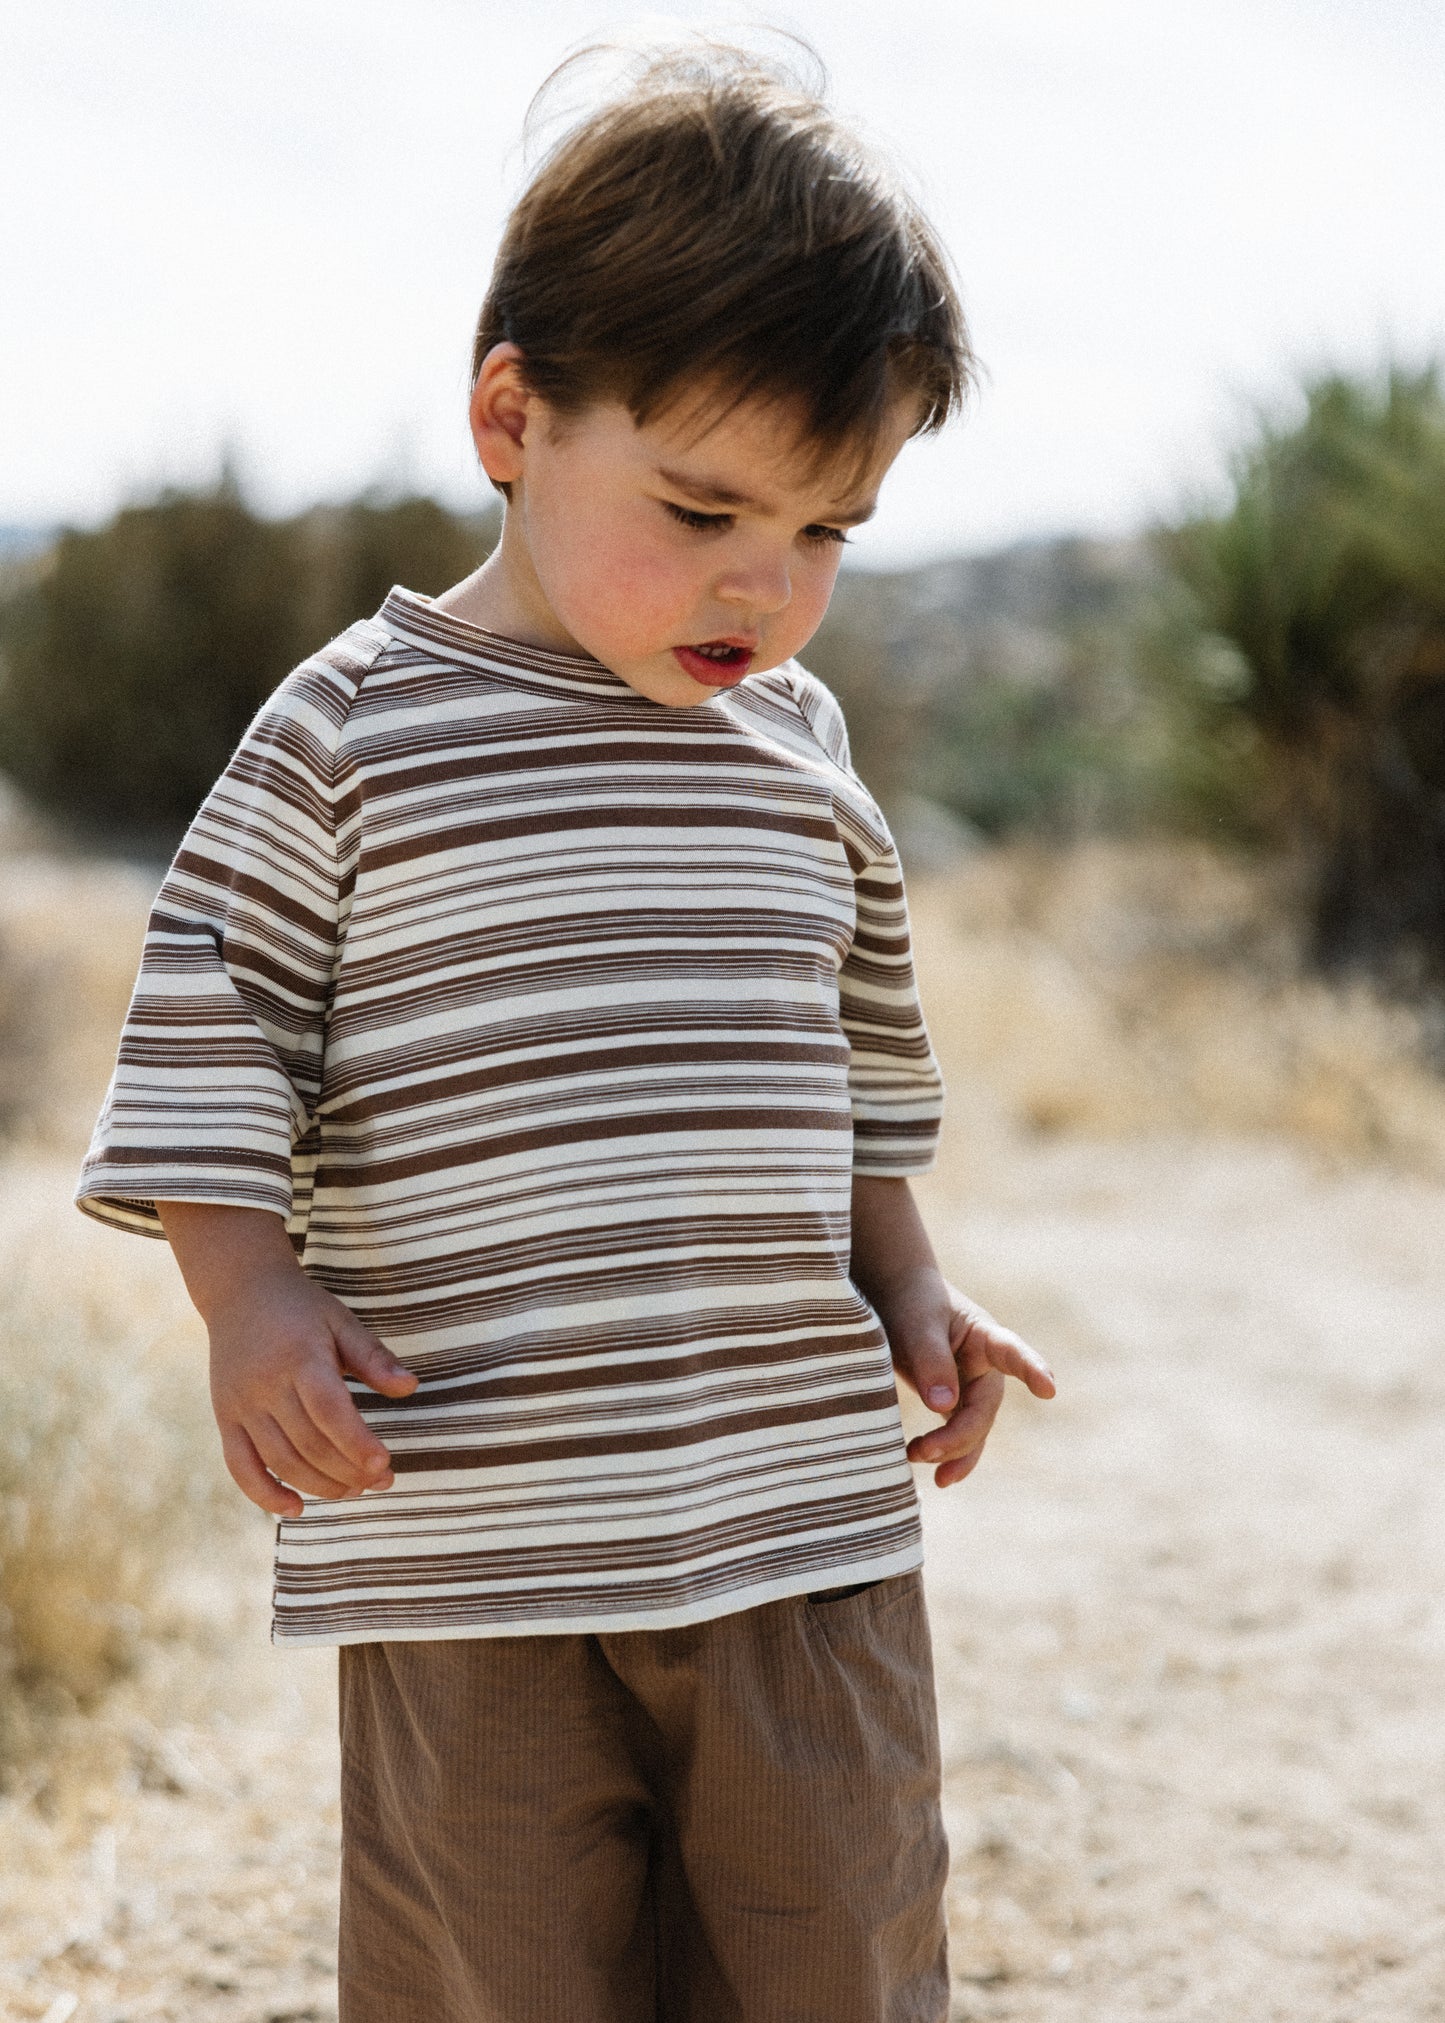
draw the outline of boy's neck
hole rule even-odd
[[[546,650],[581,655],[585,651],[557,619],[540,585],[515,514],[504,508],[502,535],[491,556],[475,571],[433,600],[436,608],[501,637]]]

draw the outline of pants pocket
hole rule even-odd
[[[810,1593],[805,1597],[810,1604],[826,1604],[832,1602],[842,1601],[863,1593],[881,1584],[885,1576],[877,1579]]]

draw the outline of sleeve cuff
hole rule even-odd
[[[936,1150],[925,1155],[921,1153],[892,1157],[881,1154],[855,1156],[852,1167],[853,1174],[861,1177],[902,1178],[915,1177],[933,1171],[937,1164]]]
[[[256,1171],[188,1166],[183,1160],[167,1166],[149,1156],[144,1163],[117,1162],[113,1155],[84,1168],[74,1199],[82,1213],[110,1226],[142,1235],[165,1236],[155,1202],[183,1201],[242,1208],[253,1208],[275,1213],[289,1222],[292,1209],[292,1187],[289,1167],[284,1177]]]

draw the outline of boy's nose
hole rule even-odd
[[[714,587],[718,601],[734,608],[762,615],[772,614],[784,609],[791,600],[791,579],[786,563],[773,565],[763,563],[741,570],[733,570]]]

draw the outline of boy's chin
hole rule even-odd
[[[655,702],[675,707],[690,707],[704,701],[718,689],[693,678],[670,653],[641,662],[603,660],[603,664],[637,693]]]

